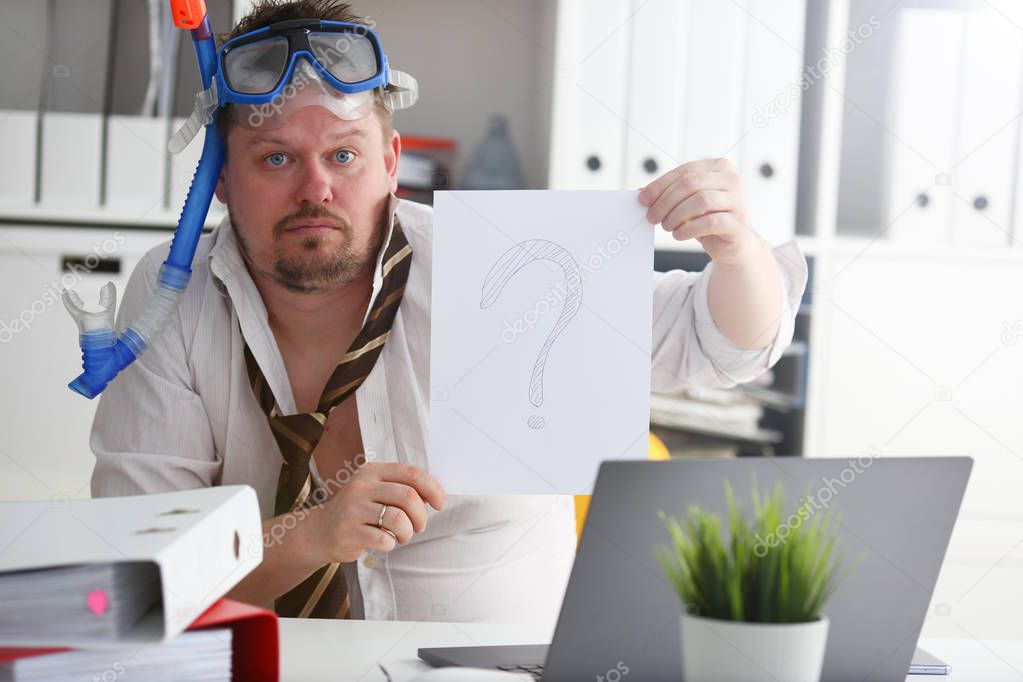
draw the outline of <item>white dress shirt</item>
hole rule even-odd
[[[200,238],[191,281],[176,314],[143,355],[106,389],[100,401],[90,443],[98,461],[91,480],[93,496],[116,496],[229,484],[248,484],[255,488],[264,518],[272,517],[282,456],[247,379],[239,325],[284,414],[296,413],[293,392],[259,293],[243,261],[231,223],[226,218],[213,233]],[[365,552],[358,561],[344,566],[355,619],[529,622],[553,628],[575,552],[575,518],[571,496],[450,496],[445,510],[431,513],[427,529],[390,553]],[[402,200],[396,211],[413,252],[410,276],[392,332],[373,370],[355,394],[365,451],[375,461],[399,461],[428,469],[428,429],[432,207]],[[795,316],[806,281],[806,261],[793,241],[774,251],[781,268],[785,313],[771,347],[746,351],[732,344],[715,326],[706,300],[710,265],[701,273],[654,273],[652,387],[659,392],[678,389],[685,385],[728,386],[752,379],[774,363],[791,340]],[[170,242],[149,252],[131,276],[118,316],[120,328],[149,300]],[[374,289],[382,280],[378,258]]]

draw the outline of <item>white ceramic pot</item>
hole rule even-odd
[[[780,624],[736,622],[713,619],[683,614],[681,621],[681,636],[683,680],[687,682],[806,682],[819,682],[827,640],[829,622],[826,618],[810,623]]]

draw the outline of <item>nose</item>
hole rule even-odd
[[[332,201],[332,193],[331,176],[324,164],[316,160],[312,160],[303,164],[300,179],[295,198],[297,203],[301,204],[306,202],[316,204],[326,204]]]

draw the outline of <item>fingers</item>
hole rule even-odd
[[[422,500],[430,504],[433,508],[438,510],[442,509],[446,501],[446,495],[438,480],[427,472],[412,465],[393,463],[380,463],[373,465],[372,473],[375,477],[383,481],[402,484],[415,490]]]
[[[714,212],[702,216],[688,222],[672,232],[674,239],[681,241],[688,239],[716,236],[728,242],[734,241],[739,230],[748,229],[738,221],[732,213],[724,212]]]
[[[670,187],[677,184],[691,185],[693,189],[703,188],[710,189],[726,189],[738,177],[735,167],[727,158],[715,158],[690,162],[668,171],[641,190],[639,198],[641,204],[652,207],[659,201]]]
[[[425,528],[425,521],[422,528],[417,531],[406,511],[389,505],[385,512],[383,521],[381,527],[391,531],[396,537],[399,544],[403,544],[409,541],[412,537],[414,532],[422,532]]]
[[[721,174],[709,173],[689,173],[679,174],[677,181],[670,185],[647,210],[647,220],[653,224],[662,223],[669,213],[677,206],[699,192],[726,192],[730,186]]]
[[[397,541],[384,531],[378,528],[374,525],[367,525],[365,524],[358,527],[354,534],[354,540],[360,547],[381,552],[390,552],[398,545]]]
[[[427,517],[427,509],[419,494],[412,488],[403,484],[392,483],[384,481],[377,484],[368,497],[370,501],[376,504],[376,510],[379,514],[380,504],[386,504],[390,508],[385,513],[385,517],[393,510],[401,511],[409,521],[411,526],[415,532],[421,532],[426,529]],[[378,520],[374,517],[374,524]]]
[[[419,532],[423,529],[414,529],[409,516],[402,508],[388,504],[381,522],[379,526],[381,504],[387,504],[373,501],[365,504],[365,515],[361,516],[367,525],[377,529],[384,528],[395,534],[398,544],[404,544],[410,540],[415,532]]]
[[[735,194],[719,190],[700,190],[690,195],[668,212],[660,223],[665,230],[673,232],[688,223],[698,218],[716,212],[728,212],[737,208]]]

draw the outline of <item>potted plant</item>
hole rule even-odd
[[[837,587],[840,559],[836,554],[832,512],[814,514],[806,502],[790,515],[784,516],[785,500],[780,483],[771,496],[759,494],[754,480],[752,519],[748,521],[730,486],[726,482],[729,539],[722,538],[719,516],[693,505],[683,523],[659,510],[659,515],[670,536],[671,545],[656,548],[658,561],[682,602],[681,635],[683,678],[686,682],[730,681],[817,682],[820,678],[828,631],[828,620],[820,611]]]

